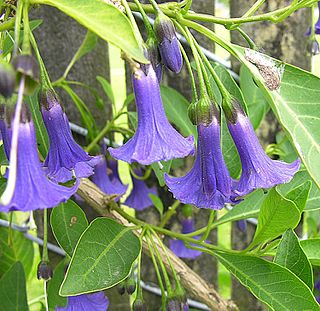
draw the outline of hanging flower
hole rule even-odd
[[[186,246],[182,240],[175,239],[171,239],[169,242],[169,246],[172,252],[177,256],[181,258],[195,259],[196,258],[202,254],[202,252],[197,250],[194,250],[190,248],[186,247]],[[185,234],[190,233],[195,231],[194,228],[194,221],[191,217],[182,220],[182,228],[181,233]],[[200,237],[196,236],[193,238],[198,239]]]
[[[94,168],[94,174],[92,177],[92,181],[104,192],[109,195],[115,194],[119,196],[116,200],[119,200],[119,197],[123,195],[126,191],[127,189],[127,185],[123,185],[120,180],[118,174],[116,170],[116,167],[114,167],[115,171],[110,172],[111,170],[107,167],[107,163],[105,157],[101,156],[99,161]]]
[[[59,185],[47,179],[39,160],[38,155],[34,126],[33,123],[25,119],[25,120],[19,124],[18,143],[17,155],[18,153],[16,180],[13,196],[9,204],[7,205],[0,206],[0,212],[19,211],[29,211],[39,209],[50,208],[58,205],[59,203],[67,201],[77,190],[79,182],[70,188]],[[10,127],[5,129],[1,128],[2,135],[9,141],[11,141],[12,132]]]
[[[127,162],[137,162],[146,165],[162,160],[166,161],[175,158],[181,158],[193,153],[194,148],[192,136],[185,138],[176,131],[167,120],[162,103],[158,81],[152,66],[149,66],[146,74],[139,68],[133,76],[133,86],[137,108],[138,118],[138,123],[136,132],[130,140],[122,146],[116,149],[112,148],[107,149],[114,158]]]
[[[92,175],[94,166],[99,162],[99,157],[93,157],[87,154],[73,139],[68,120],[66,115],[63,111],[61,106],[56,96],[53,91],[47,90],[45,96],[41,102],[41,110],[43,118],[50,140],[50,146],[47,157],[44,163],[48,177],[53,180],[59,182],[65,182],[72,179],[74,173],[75,177],[80,178],[88,177]]]
[[[133,186],[132,190],[130,194],[124,203],[126,205],[136,210],[141,211],[153,205],[153,203],[148,195],[151,194],[157,195],[157,193],[156,189],[150,188],[148,188],[144,181],[136,178],[131,174]],[[139,169],[138,169],[134,171],[137,176],[142,176],[141,170]]]
[[[220,144],[220,124],[218,118],[218,112],[212,116],[211,124],[205,125],[201,123],[197,126],[198,134],[198,147],[195,161],[191,170],[184,177],[171,177],[165,174],[165,180],[167,185],[175,198],[186,204],[192,204],[201,208],[220,209],[224,207],[225,203],[235,203],[234,194],[231,187],[232,181],[225,163],[223,157]],[[205,115],[202,111],[201,115]],[[204,117],[207,119],[207,115]]]
[[[231,117],[226,114],[228,121],[228,127],[239,153],[242,165],[242,173],[239,181],[236,186],[236,193],[240,196],[244,195],[258,188],[270,188],[276,185],[289,182],[293,177],[295,173],[299,170],[300,164],[300,158],[289,164],[282,161],[270,159],[266,154],[261,146],[250,121],[241,108],[239,103],[233,102],[234,108],[235,106]]]
[[[91,294],[84,294],[76,296],[69,296],[68,298],[68,302],[66,307],[59,307],[57,306],[55,310],[58,311],[104,311],[108,310],[109,305],[109,301],[102,291],[99,292]]]

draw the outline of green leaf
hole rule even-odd
[[[50,218],[51,225],[53,233],[56,239],[60,246],[64,249],[67,254],[71,257],[73,253],[77,243],[81,235],[88,226],[88,222],[85,214],[82,210],[76,203],[70,200],[65,203],[62,203],[58,206],[53,209]]]
[[[250,71],[263,92],[278,120],[289,135],[294,146],[314,181],[320,188],[320,130],[318,125],[320,117],[320,79],[308,72],[288,64],[284,64],[284,71],[279,90],[270,92],[265,85],[264,81],[257,68],[252,64],[245,60],[243,48],[233,45],[234,49]],[[274,60],[275,65],[281,65],[280,61]]]
[[[319,306],[316,301],[310,289],[295,275],[287,269],[276,264],[263,259],[248,255],[244,255],[218,252],[215,255],[224,266],[246,287],[260,300],[268,305],[273,310],[280,311],[303,310],[319,310]]]
[[[320,238],[316,238],[312,239],[309,239],[300,241],[301,246],[306,255],[312,264],[312,265],[319,266],[320,266]]]
[[[50,311],[54,311],[56,310],[56,306],[64,307],[67,303],[67,298],[59,295],[59,289],[61,285],[64,278],[66,263],[65,265],[65,260],[61,260],[54,270],[53,274],[53,278],[48,282],[47,292],[48,298],[48,303],[49,309]]]
[[[24,270],[22,265],[20,262],[16,262],[3,276],[0,280],[0,292],[1,310],[12,311],[16,310],[17,311],[27,311],[29,310],[27,302],[26,284],[26,280]]]
[[[240,85],[246,104],[247,102],[248,115],[253,126],[256,130],[258,128],[265,115],[268,111],[270,107],[264,96],[262,92],[253,81],[252,76],[249,71],[245,66],[241,66],[240,73]]]
[[[88,135],[89,139],[93,139],[94,138],[97,131],[97,128],[95,120],[91,112],[83,101],[73,90],[68,84],[64,83],[61,86],[68,94],[72,100],[75,104],[77,108],[80,113],[84,126],[88,129]]]
[[[167,116],[170,122],[174,124],[181,132],[185,136],[193,135],[196,139],[197,135],[196,128],[191,122],[188,116],[188,109],[189,103],[185,97],[184,97],[178,92],[174,89],[166,86],[161,86],[161,95],[164,108]]]
[[[163,215],[164,207],[162,202],[160,198],[157,196],[151,193],[148,194],[148,195],[151,200],[153,204],[159,212],[161,216]]]
[[[233,221],[250,218],[257,217],[259,213],[261,207],[267,195],[263,190],[259,189],[251,193],[246,196],[242,202],[238,204],[233,206],[233,208],[220,218],[214,223],[217,226],[221,224]]]
[[[157,178],[160,186],[162,187],[165,185],[164,176],[165,173],[169,173],[171,167],[172,161],[173,160],[170,160],[165,162],[163,161],[152,163],[151,166],[156,175]]]
[[[42,117],[39,107],[38,94],[38,92],[35,92],[32,96],[28,96],[27,99],[28,104],[32,115],[32,119],[35,127],[37,142],[38,148],[43,158],[45,158],[48,152],[49,148],[49,141],[47,132]]]
[[[276,255],[274,259],[274,262],[288,269],[301,279],[312,291],[313,289],[313,274],[312,267],[306,255],[302,249],[299,242],[298,238],[292,229],[288,229],[283,235],[280,243],[277,249]]]
[[[11,241],[11,245],[8,245],[9,238],[7,233],[9,232],[8,228],[0,227],[0,278],[15,262],[20,261],[23,265],[27,276],[31,273],[34,256],[34,250],[32,241],[24,237],[23,233],[13,230],[11,232],[12,236]]]
[[[56,7],[58,9],[73,18],[78,22],[105,40],[116,46],[133,58],[139,62],[146,63],[148,62],[145,57],[143,51],[142,46],[140,46],[135,36],[133,28],[128,18],[118,9],[114,6],[100,0],[90,0],[89,4],[87,0],[32,0],[31,3],[36,4],[44,4]]]
[[[249,247],[252,247],[260,243],[272,240],[280,235],[288,229],[296,227],[300,221],[301,213],[296,206],[295,203],[279,194],[276,188],[272,188],[269,193],[265,199],[261,207],[258,219],[258,223],[254,238]]]
[[[101,76],[97,76],[96,78],[98,82],[99,82],[102,87],[102,88],[107,96],[110,100],[113,106],[115,105],[115,100],[113,90],[111,85],[105,78]]]
[[[66,77],[70,70],[78,60],[87,54],[94,49],[97,43],[97,38],[96,34],[88,30],[84,39],[81,45],[73,57],[68,66],[65,72],[67,73],[65,75]]]
[[[304,182],[306,183],[301,184],[295,188],[294,189],[290,189],[290,192],[283,192],[278,188],[282,189],[279,187],[277,187],[278,191],[282,194],[288,199],[294,202],[300,213],[302,213],[306,206],[306,205],[309,195],[311,187],[311,182],[309,181]]]
[[[131,229],[119,224],[113,220],[106,218],[98,218],[93,221],[82,235],[77,245],[72,258],[64,281],[60,289],[60,295],[65,296],[74,295],[107,289],[117,284],[125,279],[129,274],[133,264],[141,250],[140,240],[133,233]]]

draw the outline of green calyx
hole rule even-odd
[[[217,109],[214,104],[209,98],[209,97],[206,96],[201,98],[196,102],[192,103],[189,107],[188,112],[189,117],[191,121],[194,125],[198,125],[201,124],[207,126],[211,123],[214,117],[219,115]]]

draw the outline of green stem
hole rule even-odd
[[[211,226],[214,220],[215,212],[216,211],[212,210],[210,212],[209,220],[207,225],[207,229],[205,233],[201,238],[200,240],[201,242],[205,241],[208,237],[211,231]]]
[[[192,92],[192,102],[194,102],[198,101],[198,96],[195,81],[191,65],[187,55],[185,51],[185,50],[179,40],[179,46],[184,59],[185,63],[186,64],[190,79]],[[175,22],[174,20],[175,24],[178,24]]]
[[[164,264],[156,244],[155,243],[153,237],[150,232],[151,231],[147,231],[147,234],[151,242],[153,249],[154,250],[160,264],[160,266],[162,270],[163,275],[166,286],[168,296],[171,296],[173,292],[172,289],[170,280]]]
[[[252,6],[251,7],[242,17],[243,18],[245,18],[253,15],[261,6],[265,1],[266,0],[257,0],[255,4]]]
[[[310,38],[311,40],[315,40],[315,22],[316,24],[315,17],[315,6],[314,4],[311,8],[311,31]]]
[[[176,200],[169,209],[164,215],[159,225],[159,227],[162,227],[162,229],[176,212],[176,210],[180,205],[180,201],[178,200]]]
[[[16,56],[18,52],[19,45],[20,39],[20,33],[22,14],[23,6],[23,2],[22,0],[18,0],[17,2],[17,6],[15,24],[15,28],[14,35],[15,33],[14,43],[13,56]]]
[[[16,18],[17,17],[14,17],[0,24],[0,32],[3,32],[4,31],[13,29],[15,24]]]
[[[129,5],[128,6],[128,2],[125,0],[121,0],[121,2],[124,7],[126,11],[126,13],[128,17],[129,18],[131,23],[134,30],[134,33],[137,40],[139,44],[140,45],[144,45],[144,42],[139,30],[139,29],[136,22]]]
[[[189,43],[194,57],[197,69],[197,74],[199,79],[200,97],[201,98],[205,97],[207,94],[206,87],[202,71],[200,62],[199,55],[196,48],[191,34],[187,27],[183,28],[185,36]]]
[[[138,176],[134,171],[130,165],[128,164],[130,172],[133,176],[136,179],[140,180],[144,180],[148,179],[150,175],[152,170],[151,166],[147,168],[147,169],[144,175],[142,176]]]
[[[257,47],[253,40],[250,38],[248,34],[239,27],[235,28],[235,30],[237,30],[242,36],[246,41],[251,49],[256,50],[257,50]]]
[[[25,54],[31,54],[30,37],[31,29],[30,29],[28,12],[29,10],[29,4],[27,0],[24,0],[23,13],[24,34],[23,37],[22,52]]]
[[[154,0],[149,0],[149,2],[150,2],[155,14],[157,15],[162,12],[159,7],[156,1]]]
[[[9,221],[8,236],[8,246],[11,247],[13,246],[13,231],[12,227],[13,219],[13,215],[14,211],[10,212],[9,217]]]
[[[136,4],[143,19],[143,22],[145,26],[147,31],[148,37],[155,37],[153,29],[151,23],[149,21],[148,17],[143,9],[143,8],[140,3],[139,0],[134,0],[135,4]]]
[[[181,11],[181,14],[184,15],[188,12],[191,7],[193,0],[187,0],[186,4]]]
[[[107,121],[106,125],[104,127],[99,133],[91,142],[85,149],[85,150],[88,154],[104,137],[109,131],[110,129],[113,125],[113,121]]]
[[[30,29],[30,39],[31,43],[36,55],[38,62],[40,66],[40,76],[42,87],[42,88],[47,89],[53,89],[51,82],[44,63],[41,56],[40,52],[35,39]]]
[[[48,216],[47,209],[44,209],[43,212],[43,243],[42,260],[43,262],[47,262],[49,261],[48,252],[47,244],[48,242]]]
[[[146,239],[150,253],[151,257],[155,270],[159,285],[159,286],[161,290],[162,296],[161,294],[162,305],[165,306],[166,304],[166,298],[165,289],[163,283],[158,265],[154,255],[154,253],[152,249],[152,246],[150,242],[149,238],[146,238]]]
[[[158,242],[163,250],[166,256],[168,262],[170,266],[174,279],[177,285],[179,283],[179,279],[177,275],[176,270],[175,270],[171,260],[170,261],[170,257],[168,255],[166,246],[163,243],[163,242],[155,231],[151,228],[150,228],[154,236],[155,236],[158,241]]]

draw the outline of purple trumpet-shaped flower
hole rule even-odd
[[[138,116],[138,123],[136,132],[130,140],[122,146],[116,149],[112,148],[107,149],[114,158],[128,162],[137,162],[146,165],[162,160],[166,161],[175,158],[181,158],[193,153],[194,149],[193,142],[193,135],[186,138],[182,136],[171,126],[166,117],[161,98],[159,84],[152,66],[149,67],[146,74],[139,68],[132,77]]]
[[[186,204],[192,204],[200,208],[221,209],[225,203],[236,203],[234,199],[237,196],[233,193],[232,186],[232,181],[225,163],[223,157],[220,144],[220,126],[218,118],[214,116],[212,122],[207,126],[201,124],[197,126],[198,134],[198,147],[195,161],[191,170],[184,177],[171,177],[165,174],[165,180],[167,185],[175,198]]]
[[[279,184],[286,183],[290,181],[298,170],[300,166],[300,158],[290,164],[282,161],[270,159],[264,151],[254,131],[252,124],[239,105],[238,105],[234,110],[232,118],[228,122],[228,127],[239,153],[242,165],[242,173],[239,182],[237,183],[235,192],[240,196],[244,195],[258,188],[269,188]]]
[[[102,155],[99,161],[94,168],[94,174],[92,177],[92,181],[104,192],[109,195],[116,194],[116,195],[121,196],[125,193],[127,189],[127,185],[123,185],[120,180],[117,172],[112,170],[112,172],[108,171],[107,163],[105,158]],[[116,199],[119,200],[119,198]]]
[[[89,294],[84,294],[77,296],[72,296],[68,297],[68,302],[66,307],[59,307],[57,306],[55,310],[58,311],[104,311],[108,310],[109,305],[109,301],[102,291],[97,293]]]
[[[141,211],[153,205],[153,204],[148,194],[152,194],[157,195],[157,193],[156,189],[150,188],[148,188],[144,181],[136,178],[132,175],[131,174],[132,178],[133,186],[132,190],[130,194],[124,203],[126,205],[136,210]],[[142,176],[141,171],[142,170],[136,170],[134,171],[137,176]]]
[[[202,252],[197,250],[194,250],[190,248],[186,247],[186,246],[182,240],[175,239],[171,239],[169,242],[169,246],[172,252],[177,256],[181,258],[195,259],[196,258],[202,254]],[[195,231],[194,228],[194,220],[191,218],[187,218],[182,221],[182,228],[181,232],[184,234],[190,233]],[[194,239],[199,239],[199,237],[195,235]]]
[[[19,211],[29,211],[39,209],[51,208],[58,205],[59,203],[67,201],[77,190],[79,182],[70,188],[59,185],[47,179],[38,157],[34,126],[32,122],[27,121],[19,124],[19,128],[18,147],[17,152],[18,156],[17,163],[17,171],[15,188],[13,196],[9,204],[5,206],[0,206],[0,212]],[[11,141],[12,132],[10,127],[5,130],[1,129],[3,137],[6,136],[7,141]]]
[[[161,57],[163,64],[170,70],[176,73],[180,73],[183,63],[182,55],[180,49],[174,26],[170,18],[163,14],[164,13],[159,13],[155,21],[154,25],[155,33],[159,43],[158,47]]]
[[[318,20],[314,26],[315,32],[315,34],[319,35],[320,33],[320,1],[318,1],[318,7],[319,15]],[[311,26],[305,34],[305,36],[310,36],[311,34]]]
[[[46,94],[45,100],[42,104],[41,110],[43,118],[48,134],[50,141],[50,146],[47,157],[44,163],[48,176],[53,180],[59,182],[65,182],[73,178],[73,171],[76,178],[90,177],[93,173],[94,167],[99,161],[99,157],[93,157],[87,154],[73,139],[68,120],[66,115],[63,111],[61,106],[55,95],[52,91],[47,91]]]

